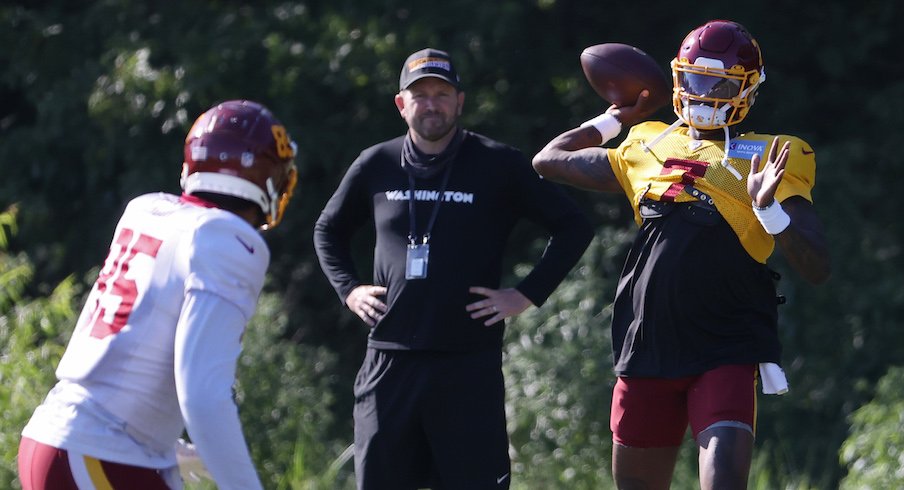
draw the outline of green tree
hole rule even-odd
[[[763,47],[768,76],[746,126],[757,131],[790,133],[804,137],[817,150],[818,176],[814,197],[832,247],[835,271],[829,284],[815,289],[801,283],[778,256],[771,264],[785,276],[779,286],[790,302],[780,312],[785,367],[793,388],[787,396],[765,398],[759,409],[757,463],[763,489],[793,486],[836,487],[845,470],[836,453],[848,434],[849,415],[871,399],[888,366],[904,364],[904,348],[898,338],[904,303],[899,279],[904,273],[904,228],[894,205],[898,130],[904,122],[903,80],[896,35],[904,4],[879,0],[821,2],[820,9],[796,0],[675,6],[674,2],[612,4],[579,0],[412,2],[344,0],[138,2],[125,0],[13,2],[0,4],[0,162],[0,207],[21,202],[15,249],[27,251],[31,280],[14,272],[4,278],[24,282],[24,290],[0,281],[6,311],[46,299],[68,276],[83,277],[100,261],[116,216],[129,197],[154,190],[176,191],[183,136],[196,115],[218,100],[243,97],[260,100],[275,110],[300,145],[301,183],[283,224],[267,236],[275,257],[267,290],[280,298],[280,310],[267,313],[286,320],[270,335],[335,358],[330,368],[305,381],[323,387],[332,422],[311,454],[303,454],[306,468],[320,467],[351,439],[351,383],[363,353],[365,329],[338,301],[320,272],[311,247],[311,225],[345,169],[361,149],[404,130],[392,104],[400,63],[409,52],[430,44],[450,50],[458,60],[467,90],[465,125],[533,153],[554,135],[600,112],[605,107],[582,79],[577,54],[592,43],[625,42],[642,48],[666,65],[686,31],[710,18],[728,17],[745,23]],[[586,343],[585,357],[608,358],[605,339],[574,336],[585,328],[609,329],[603,318],[561,320],[558,311],[583,311],[575,298],[513,322],[510,338],[512,387],[556,382],[568,405],[583,395],[607,396],[583,385],[587,359],[535,376],[529,368]],[[603,481],[603,472],[577,464],[589,444],[562,422],[549,422],[565,460],[537,459],[551,481],[576,471],[570,481]],[[544,454],[548,440],[529,438],[528,420],[548,421],[553,396],[531,403],[522,391],[509,391],[516,454]],[[619,232],[627,224],[626,203],[575,192],[598,226],[600,237]],[[607,280],[621,261],[605,264],[594,258],[586,275],[604,278],[584,286],[600,312],[611,297]],[[528,263],[539,245],[526,233],[515,237],[509,259],[512,264]],[[364,274],[368,275],[371,245],[362,237],[354,247]],[[542,343],[518,352],[522,332],[542,332]],[[554,324],[572,336],[568,342],[545,329]],[[600,378],[610,379],[599,359]],[[525,472],[540,472],[526,462]],[[666,108],[657,116],[672,119]]]
[[[847,475],[842,479],[840,489],[887,488],[901,488],[904,484],[904,396],[901,391],[904,386],[904,367],[894,365],[878,382],[874,399],[857,409],[850,417],[850,432],[841,447],[839,456],[841,462],[847,470]]]

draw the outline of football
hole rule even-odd
[[[580,62],[585,76],[591,86],[600,97],[618,107],[634,104],[643,88],[649,90],[651,100],[657,109],[671,101],[671,85],[656,60],[638,48],[626,44],[616,43],[606,43],[591,46],[584,49],[580,56]]]

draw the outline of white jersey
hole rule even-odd
[[[231,391],[244,328],[255,309],[269,261],[269,251],[258,231],[234,213],[202,205],[200,201],[163,193],[143,195],[129,202],[116,228],[108,256],[83,309],[68,346],[56,372],[59,381],[23,431],[23,435],[43,443],[113,462],[163,469],[176,464],[174,445],[185,427],[220,488],[256,488],[260,485],[248,454]]]

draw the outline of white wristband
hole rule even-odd
[[[581,127],[593,126],[599,132],[602,137],[601,145],[614,138],[621,132],[622,126],[621,122],[609,113],[604,113],[580,124]]]
[[[755,203],[752,206],[753,212],[767,233],[771,235],[777,235],[786,229],[790,223],[790,217],[783,209],[780,203],[774,200],[769,205],[763,208],[757,207]]]

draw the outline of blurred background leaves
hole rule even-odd
[[[813,289],[797,279],[777,254],[770,264],[784,275],[779,287],[790,302],[780,310],[785,364],[793,390],[786,396],[761,398],[752,488],[904,487],[899,441],[884,431],[900,431],[898,399],[904,381],[894,366],[904,365],[902,226],[892,185],[897,176],[900,130],[904,125],[904,71],[895,35],[904,15],[901,2],[774,0],[751,3],[679,4],[661,1],[621,4],[580,0],[409,2],[323,1],[210,1],[47,0],[3,2],[0,9],[0,208],[4,213],[0,254],[0,402],[3,406],[1,486],[16,486],[13,463],[20,428],[53,381],[52,371],[107,247],[116,219],[129,198],[151,191],[177,192],[184,134],[198,113],[220,100],[248,97],[270,106],[300,145],[300,184],[283,224],[266,236],[274,255],[266,290],[249,334],[237,389],[250,446],[264,477],[273,488],[348,488],[351,468],[341,456],[351,441],[351,383],[363,354],[366,328],[342,307],[320,271],[311,242],[311,226],[350,162],[365,148],[405,130],[393,104],[401,63],[410,52],[433,45],[454,55],[466,89],[465,126],[534,153],[555,135],[605,108],[583,79],[577,57],[585,46],[606,42],[633,43],[666,65],[687,31],[711,18],[730,18],[746,25],[762,45],[768,76],[745,127],[760,132],[793,134],[804,138],[817,150],[818,176],[814,197],[832,247],[834,274],[828,284]],[[609,488],[608,409],[612,379],[608,324],[615,283],[634,225],[623,197],[569,191],[597,225],[597,237],[583,259],[547,304],[510,322],[505,351],[515,488]],[[518,228],[507,253],[513,283],[543,250],[540,230],[526,224]],[[686,446],[673,488],[694,488],[695,456]],[[363,275],[370,272],[372,238],[366,230],[356,238],[355,249]],[[891,480],[868,480],[880,464]],[[665,108],[657,116],[670,122],[674,116]]]

